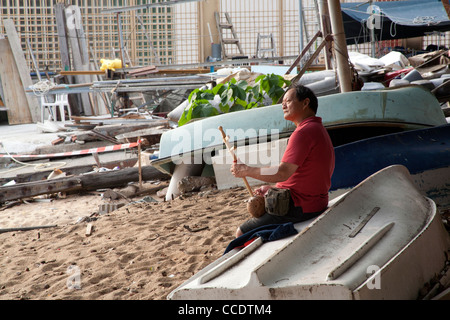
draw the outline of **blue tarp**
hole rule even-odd
[[[448,7],[448,0],[409,0],[407,1],[400,1],[382,2],[374,1],[369,8],[369,2],[347,3],[341,3],[345,34],[346,34],[347,44],[357,44],[371,41],[370,34],[371,30],[367,26],[367,20],[374,28],[377,41],[408,38],[422,36],[429,32],[438,31],[442,32],[446,31],[450,31],[450,21],[446,6]]]

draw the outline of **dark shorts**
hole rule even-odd
[[[309,213],[304,213],[301,207],[295,207],[293,201],[294,200],[290,199],[290,205],[289,210],[287,214],[283,216],[279,216],[273,215],[266,213],[262,216],[258,218],[252,218],[243,223],[239,228],[243,234],[260,227],[265,225],[278,224],[282,224],[290,222],[297,223],[311,219],[318,216],[326,210],[323,210],[319,212]]]

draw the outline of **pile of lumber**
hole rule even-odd
[[[81,12],[79,7],[75,5],[66,6],[62,1],[55,4],[55,16],[56,20],[61,60],[62,70],[67,71],[74,70],[80,72],[75,75],[67,75],[65,82],[72,85],[89,83],[98,79],[98,75],[85,73],[86,72],[93,69],[99,69],[95,66],[96,59],[95,55],[93,60],[94,65],[91,66],[86,38],[83,26]],[[98,105],[105,102],[99,100],[91,93],[86,92],[73,95],[69,102],[72,108],[73,114],[78,115],[82,114],[88,116],[101,114],[104,110]]]
[[[24,183],[20,183],[13,185],[0,187],[0,203],[47,194],[52,194],[62,192],[71,192],[90,191],[107,188],[111,188],[123,186],[130,182],[157,180],[167,180],[168,176],[162,173],[152,166],[145,166],[140,169],[138,167],[126,168],[119,170],[92,173],[54,179]]]
[[[207,81],[205,81],[205,77],[194,75],[189,76],[177,77],[160,77],[156,78],[134,79],[107,80],[105,81],[94,81],[92,87],[91,87],[93,91],[104,92],[142,92],[162,90],[170,90],[189,89],[193,90],[198,88],[204,86]]]
[[[141,122],[133,122],[113,124],[108,124],[104,125],[101,123],[90,130],[82,131],[76,133],[72,135],[71,141],[83,144],[87,142],[96,141],[96,140],[107,141],[115,144],[122,143],[136,142],[139,137],[141,139],[143,146],[149,146],[158,143],[162,133],[170,129],[168,120],[161,119],[163,120],[156,120]]]

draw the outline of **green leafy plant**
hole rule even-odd
[[[189,103],[179,120],[178,125],[182,126],[193,119],[214,116],[219,114],[219,111],[210,103],[216,96],[220,96],[219,110],[224,113],[239,111],[264,106],[263,102],[266,95],[271,99],[273,104],[276,104],[284,92],[283,86],[289,86],[291,82],[278,75],[272,74],[259,76],[255,80],[255,86],[249,86],[247,82],[242,80],[238,82],[234,78],[225,84],[219,84],[212,89],[196,89],[192,91],[188,98]]]

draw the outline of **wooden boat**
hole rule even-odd
[[[409,86],[400,88],[372,91],[359,91],[335,94],[319,97],[319,103],[318,116],[322,118],[324,125],[328,130],[335,146],[373,136],[401,131],[431,127],[446,124],[446,120],[436,98],[427,90],[419,86]],[[176,163],[186,162],[186,158],[198,164],[204,164],[215,150],[223,148],[223,141],[217,126],[221,125],[230,138],[230,142],[240,145],[256,143],[261,140],[269,141],[289,136],[294,131],[294,125],[284,119],[281,105],[274,105],[265,107],[224,114],[195,121],[162,134],[160,142],[159,158],[151,163],[164,173],[173,174]]]
[[[416,299],[421,288],[444,268],[450,248],[450,238],[442,223],[434,202],[420,193],[415,186],[407,169],[403,166],[396,165],[388,167],[371,176],[339,198],[316,220],[295,224],[298,234],[278,240],[264,243],[258,238],[241,250],[233,249],[195,275],[169,294],[169,299],[310,299]]]
[[[446,125],[391,134],[361,140],[335,147],[335,169],[332,177],[331,196],[347,191],[372,174],[390,165],[398,164],[407,167],[411,174],[417,188],[433,200],[441,208],[450,208],[450,123]]]

